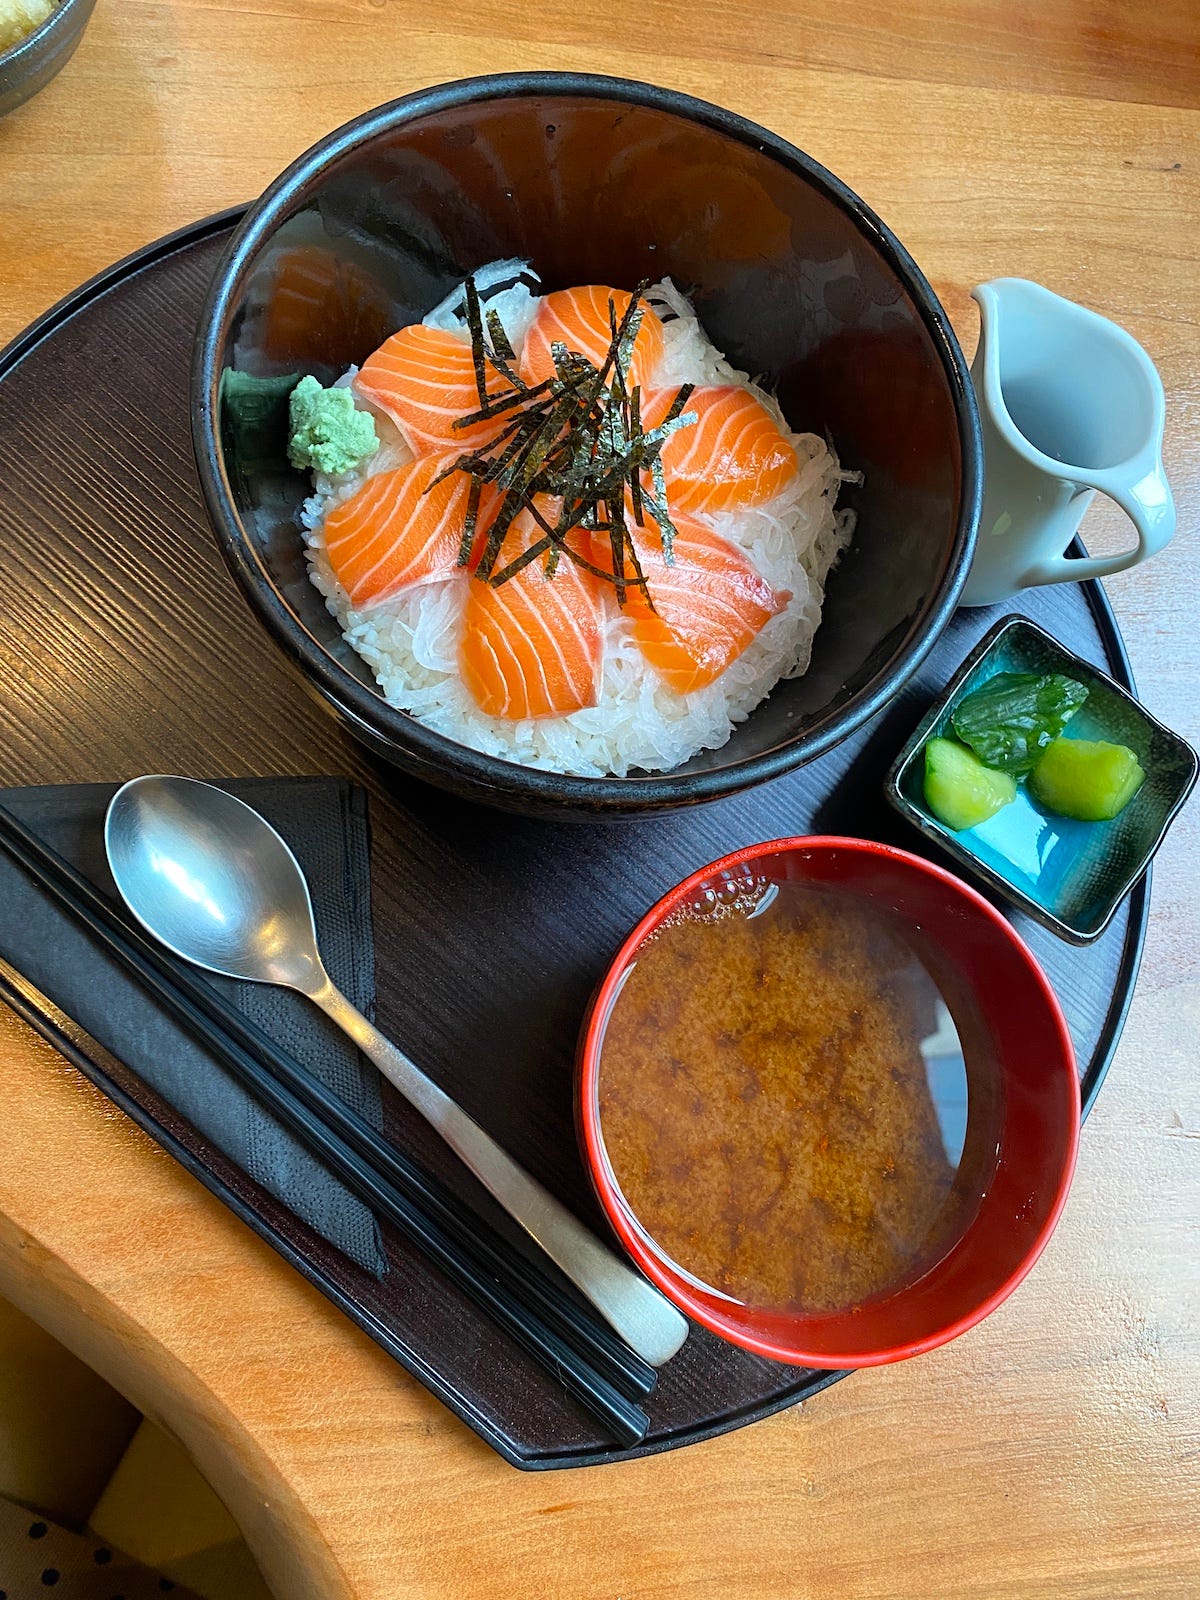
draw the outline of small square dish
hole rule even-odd
[[[1140,878],[1197,781],[1197,755],[1185,741],[1155,719],[1122,687],[1024,618],[1007,617],[984,636],[909,739],[886,777],[887,800],[929,839],[1014,904],[1073,944],[1088,944],[1102,933],[1126,894]],[[1065,736],[1123,744],[1133,750],[1145,772],[1145,781],[1123,810],[1109,822],[1084,822],[1052,814],[1040,807],[1022,781],[1015,799],[982,824],[956,833],[932,814],[924,798],[924,750],[929,739],[954,735],[949,720],[960,702],[999,672],[1062,673],[1085,684],[1089,697],[1068,724]]]

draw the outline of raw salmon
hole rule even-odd
[[[455,567],[462,543],[471,481],[465,472],[456,472],[430,489],[434,479],[456,458],[454,452],[424,456],[396,470],[374,474],[353,496],[332,508],[324,520],[326,546],[332,569],[356,610],[376,603],[413,584],[441,576]],[[480,507],[476,526],[481,537],[494,515],[499,496],[488,489]]]
[[[553,342],[562,342],[570,352],[581,354],[599,368],[611,347],[609,304],[612,300],[618,325],[629,306],[631,294],[618,289],[594,285],[553,292],[542,298],[526,335],[520,362],[520,374],[530,387],[556,375],[551,347]],[[664,346],[662,323],[652,310],[643,306],[643,316],[630,360],[629,385],[647,386],[662,355]]]
[[[673,519],[676,512],[711,513],[747,509],[770,501],[798,477],[799,468],[795,451],[763,404],[746,390],[732,386],[698,386],[686,401],[685,411],[697,413],[697,423],[675,431],[664,443],[661,456],[666,482],[668,507]],[[647,430],[661,423],[677,391],[658,391],[648,396],[642,412]]]
[[[674,564],[666,564],[659,530],[647,519],[645,527],[628,524],[647,584],[650,605],[641,587],[627,589],[625,607],[634,622],[633,632],[642,654],[673,691],[682,695],[709,685],[747,648],[769,619],[784,609],[791,595],[777,592],[759,575],[745,553],[697,520],[686,515],[675,515]],[[596,534],[592,548],[594,563],[612,569],[611,547]],[[626,574],[633,573],[627,558]]]
[[[454,422],[480,409],[471,346],[450,332],[418,324],[399,330],[368,358],[355,378],[355,388],[367,399],[392,417],[418,455],[460,447],[463,451],[486,445],[512,420],[511,413],[455,429]],[[489,395],[506,393],[510,385],[493,367],[486,365],[486,388]]]
[[[546,578],[544,558],[537,558],[497,588],[474,578],[469,585],[459,666],[470,693],[485,714],[511,720],[564,715],[598,703],[603,654],[604,618],[597,580],[562,557],[553,576]],[[542,534],[529,510],[519,513],[507,535],[496,571],[500,571]],[[555,501],[539,496],[538,509],[552,522],[560,510]]]

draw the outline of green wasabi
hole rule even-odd
[[[353,470],[376,453],[379,447],[374,421],[369,413],[357,410],[349,388],[324,388],[313,376],[305,376],[292,390],[289,403],[290,425],[288,456],[292,465],[299,470],[311,469],[330,475],[344,474]]]

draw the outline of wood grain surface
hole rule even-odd
[[[0,1016],[0,1290],[59,1335],[183,1441],[236,1513],[281,1600],[656,1599],[718,1594],[737,1600],[1182,1600],[1200,1591],[1200,986],[1196,958],[1200,807],[1192,803],[1159,857],[1146,961],[1124,1041],[1084,1137],[1078,1177],[1061,1226],[1030,1280],[992,1319],[950,1347],[914,1362],[849,1380],[805,1406],[718,1441],[632,1465],[539,1477],[505,1467],[11,1015]],[[107,1],[62,77],[0,125],[0,336],[9,334],[92,271],[170,228],[254,193],[313,139],[357,111],[418,86],[483,70],[571,67],[645,77],[719,101],[775,128],[836,170],[891,222],[935,283],[968,346],[975,340],[970,285],[1009,272],[1033,277],[1122,321],[1158,361],[1168,393],[1168,467],[1180,502],[1181,532],[1162,557],[1110,585],[1146,704],[1195,743],[1200,735],[1200,549],[1200,340],[1194,302],[1199,246],[1200,16],[1189,0],[1136,8],[1115,0],[916,0],[909,8],[694,0],[644,8],[585,0],[558,13],[508,0],[472,0],[437,10],[406,0]],[[1098,509],[1084,530],[1094,548],[1124,539],[1120,518]]]

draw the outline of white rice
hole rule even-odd
[[[649,666],[632,640],[630,622],[611,599],[599,704],[563,717],[508,721],[483,715],[458,674],[457,658],[468,575],[460,572],[410,589],[362,612],[354,611],[332,572],[324,546],[323,521],[329,507],[357,491],[366,477],[411,460],[411,452],[393,423],[356,394],[356,403],[375,416],[382,449],[359,472],[334,478],[314,475],[314,493],[300,510],[313,580],[351,645],[370,667],[386,700],[449,737],[496,757],[543,769],[589,777],[672,769],[702,750],[719,748],[778,681],[804,673],[820,618],[827,574],[853,533],[853,512],[835,507],[840,484],[858,477],[842,470],[829,444],[814,435],[791,433],[772,396],[730,365],[707,339],[688,301],[666,280],[647,295],[664,321],[665,353],[652,381],[655,387],[718,383],[743,385],[768,406],[797,452],[802,467],[797,483],[764,507],[705,518],[716,531],[746,552],[762,577],[777,591],[790,591],[791,601],[713,684],[683,696],[673,692]],[[537,300],[523,282],[486,297],[485,290],[521,274],[535,282],[524,262],[502,262],[476,275],[481,292],[498,313],[518,353]],[[460,318],[461,291],[455,291],[425,321],[468,337]],[[351,385],[355,368],[339,381]]]

